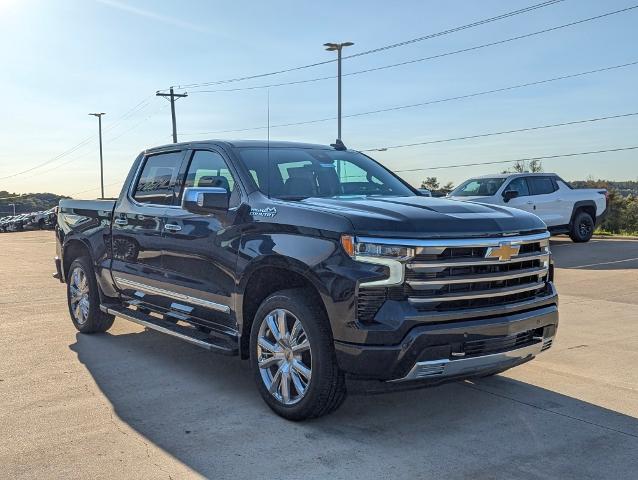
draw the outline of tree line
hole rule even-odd
[[[23,194],[13,193],[6,191],[0,191],[0,217],[13,215],[13,204],[15,204],[15,210],[16,214],[48,210],[53,207],[58,205],[59,200],[71,197],[47,193],[35,193]]]

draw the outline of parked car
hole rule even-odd
[[[404,181],[365,155],[344,148],[285,142],[237,141],[210,141],[167,145],[147,150],[136,158],[118,200],[61,200],[58,208],[56,276],[66,284],[69,312],[75,328],[84,334],[107,331],[117,316],[173,336],[209,350],[248,359],[259,393],[270,408],[283,417],[295,420],[321,416],[338,408],[352,383],[371,389],[418,387],[498,373],[528,361],[552,346],[558,323],[558,300],[554,285],[547,227],[537,216],[512,208],[423,197]]]
[[[546,173],[522,173],[513,174],[490,175],[472,178],[464,182],[448,195],[450,199],[508,206],[534,213],[543,220],[552,234],[567,233],[574,242],[586,242],[590,240],[596,227],[607,212],[608,193],[603,189],[575,189],[556,174]]]
[[[32,228],[43,229],[45,228],[45,226],[47,215],[44,211],[39,211],[37,212],[33,212],[29,214],[28,221],[28,226]]]
[[[419,188],[418,190],[422,196],[432,197],[432,193],[429,189],[423,188]]]
[[[57,222],[57,207],[53,207],[50,209],[45,211],[44,214],[44,224],[43,228],[46,229],[54,229]]]
[[[28,214],[21,214],[15,216],[10,219],[8,226],[8,231],[14,232],[23,231],[26,223],[28,223]]]

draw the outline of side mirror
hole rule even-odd
[[[192,213],[207,214],[228,210],[229,206],[229,193],[225,188],[215,187],[190,187],[185,188],[182,201],[182,208],[187,211]]]
[[[519,196],[519,192],[514,190],[508,190],[504,192],[503,193],[503,198],[506,203],[510,201],[511,199],[516,198]]]

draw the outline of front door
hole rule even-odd
[[[221,187],[227,190],[229,197],[229,210],[207,215],[191,213],[181,208],[170,209],[164,228],[164,247],[162,255],[162,267],[168,281],[183,298],[173,302],[172,310],[183,313],[204,326],[232,334],[236,327],[232,298],[235,285],[234,281],[240,230],[238,223],[242,193],[234,175],[230,169],[221,152],[213,149],[189,151],[188,168],[183,187]]]
[[[136,178],[132,180],[130,190],[122,194],[114,213],[112,233],[112,270],[115,283],[125,296],[137,299],[145,303],[157,305],[162,303],[160,293],[164,286],[164,276],[162,268],[162,237],[168,211],[174,206],[176,195],[180,188],[179,181],[185,151],[170,151],[146,156],[141,161]]]
[[[503,191],[515,191],[518,193],[518,197],[513,198],[505,204],[506,206],[523,210],[533,213],[536,213],[534,207],[534,203],[530,195],[529,187],[525,177],[516,177],[509,182],[509,184],[504,187]]]

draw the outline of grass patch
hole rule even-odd
[[[598,229],[593,233],[596,235],[614,237],[620,236],[633,237],[638,237],[638,231],[626,230],[622,230],[617,232],[613,232],[605,229]]]

